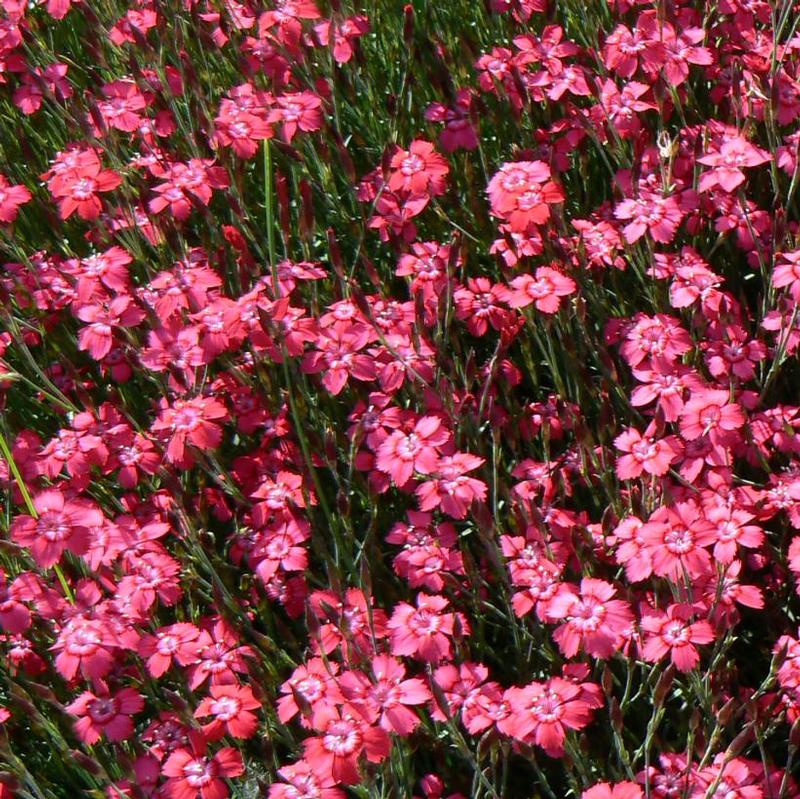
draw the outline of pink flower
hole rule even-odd
[[[692,350],[692,343],[688,333],[674,317],[663,314],[657,314],[651,317],[639,312],[633,319],[633,324],[625,330],[623,343],[620,348],[620,352],[630,366],[645,369],[663,368],[662,364],[673,364],[682,356]]]
[[[717,187],[726,192],[734,192],[745,180],[745,175],[741,168],[757,166],[769,162],[771,158],[770,154],[750,143],[741,134],[724,140],[718,151],[710,153],[697,159],[698,163],[714,168],[702,174],[698,184],[699,192],[705,192]]]
[[[719,562],[726,565],[732,563],[737,554],[737,547],[756,548],[760,547],[764,540],[764,532],[759,526],[747,523],[755,519],[754,515],[740,508],[730,507],[726,505],[713,506],[706,510],[705,516],[709,523],[715,527],[716,541],[713,550],[714,558]]]
[[[549,166],[542,161],[519,161],[505,163],[489,182],[487,189],[493,215],[508,222],[513,232],[525,233],[531,225],[542,225],[550,218],[550,206],[564,201],[565,196],[560,187],[551,180],[551,172]]]
[[[615,207],[614,214],[618,219],[632,220],[622,229],[626,242],[633,243],[643,236],[648,230],[655,242],[668,243],[672,241],[685,213],[694,205],[690,197],[670,195],[665,197],[655,192],[642,191],[638,198],[624,200]]]
[[[585,578],[581,581],[580,595],[572,589],[562,592],[549,604],[547,613],[548,621],[564,620],[564,624],[558,627],[553,636],[563,655],[568,658],[574,657],[580,649],[593,657],[607,658],[620,649],[629,636],[633,615],[627,602],[613,598],[617,591],[610,583],[592,578]]]
[[[690,621],[694,614],[693,608],[685,605],[671,604],[666,612],[660,611],[649,612],[641,618],[641,627],[648,634],[642,650],[642,656],[646,661],[657,662],[669,654],[672,662],[679,671],[686,672],[692,670],[699,661],[699,654],[695,645],[710,644],[715,638],[714,632],[709,623],[703,620],[695,622]]]
[[[323,121],[321,109],[322,103],[321,98],[308,91],[296,93],[289,93],[278,96],[275,101],[276,108],[269,114],[268,119],[269,123],[282,122],[282,137],[287,142],[291,142],[298,130],[305,132],[312,132],[320,129]]]
[[[441,419],[436,416],[424,416],[419,419],[412,430],[406,433],[401,430],[395,430],[381,443],[376,452],[376,468],[390,476],[396,485],[401,486],[406,485],[415,473],[430,474],[437,469],[439,461],[439,449],[450,440],[450,433],[442,424]]]
[[[370,726],[355,715],[346,706],[340,710],[331,710],[326,721],[319,728],[322,735],[309,738],[304,741],[304,756],[315,773],[345,785],[354,785],[361,781],[357,767],[362,753],[370,763],[380,763],[388,757],[391,747],[390,740],[385,730],[380,727]]]
[[[79,718],[74,727],[80,740],[89,745],[96,743],[104,735],[108,741],[120,741],[130,737],[133,733],[134,727],[131,716],[143,710],[144,706],[144,698],[132,688],[125,688],[113,695],[105,694],[98,696],[89,691],[84,692],[64,709]]]
[[[586,699],[580,686],[559,677],[554,677],[544,683],[534,682],[520,688],[509,688],[504,694],[512,712],[508,717],[498,722],[498,730],[518,739],[538,745],[551,757],[562,757],[567,730],[583,729],[591,720],[592,706]]]
[[[12,185],[5,176],[0,175],[0,222],[10,223],[16,220],[20,206],[30,201],[32,196],[29,190],[23,185]]]
[[[638,537],[644,550],[649,554],[654,574],[667,577],[677,583],[683,580],[685,572],[691,577],[700,577],[711,569],[711,556],[705,548],[715,542],[716,538],[713,525],[708,522],[695,502],[688,501],[660,507],[639,530]]]
[[[338,781],[331,775],[326,776],[316,772],[307,761],[301,760],[293,764],[282,767],[278,771],[278,775],[285,783],[273,783],[269,788],[268,799],[346,799],[343,791],[336,787]]]
[[[472,471],[484,464],[484,459],[470,454],[457,452],[450,456],[440,457],[430,479],[420,484],[415,493],[418,498],[420,511],[429,511],[439,507],[445,513],[457,519],[464,519],[473,502],[482,502],[486,499],[488,488],[483,481],[467,476],[467,472]]]
[[[224,167],[214,165],[213,160],[195,158],[183,163],[173,163],[159,176],[165,181],[154,187],[155,196],[148,203],[148,209],[157,215],[167,208],[175,219],[182,221],[188,217],[194,204],[206,206],[210,203],[214,189],[224,189],[230,185],[230,179]]]
[[[373,334],[369,327],[360,323],[338,322],[321,331],[314,341],[317,349],[306,354],[302,362],[302,371],[308,374],[323,372],[322,382],[326,389],[335,396],[341,392],[351,376],[362,381],[374,380],[375,376],[375,364],[370,356],[360,352],[373,338]]]
[[[180,665],[186,665],[195,661],[199,651],[198,639],[201,631],[193,624],[182,622],[160,628],[155,634],[145,636],[139,641],[138,650],[138,655],[146,660],[146,666],[150,675],[155,678],[161,677],[169,668],[172,663],[173,659]]]
[[[433,143],[420,139],[411,142],[407,151],[399,147],[392,156],[389,165],[391,171],[387,184],[388,190],[406,192],[411,195],[422,195],[437,196],[443,194],[446,188],[446,179],[449,172],[449,167],[445,158],[436,152]]]
[[[580,799],[642,799],[643,794],[642,788],[634,782],[624,781],[612,785],[606,782],[597,784],[583,792]]]
[[[93,220],[99,217],[103,206],[98,194],[110,191],[118,187],[122,181],[120,175],[110,169],[103,169],[98,156],[93,150],[75,151],[72,165],[57,171],[48,181],[48,187],[52,195],[58,201],[60,217],[65,220],[75,212],[84,220]]]
[[[146,316],[145,311],[135,305],[131,297],[124,295],[113,298],[109,303],[83,305],[76,312],[76,316],[87,324],[81,328],[78,338],[79,349],[87,352],[96,360],[101,360],[112,350],[114,329],[133,327],[139,324]]]
[[[203,725],[203,733],[209,741],[216,740],[227,734],[234,738],[246,739],[254,735],[258,727],[258,719],[251,711],[261,709],[261,703],[254,697],[251,689],[247,686],[221,684],[209,686],[210,696],[203,699],[195,710],[193,717],[203,719],[211,716],[211,720]]]
[[[71,682],[78,672],[86,679],[96,680],[107,675],[112,671],[115,661],[115,651],[121,642],[118,636],[111,630],[106,622],[78,617],[65,624],[52,648],[58,653],[55,660],[56,669],[63,678]]]
[[[379,655],[372,659],[372,679],[361,672],[351,671],[345,672],[339,679],[339,685],[344,696],[365,718],[371,721],[376,719],[382,728],[402,736],[409,736],[419,724],[421,720],[410,707],[421,705],[431,700],[431,694],[423,681],[417,678],[406,679],[406,670],[400,661],[387,655]]]
[[[198,796],[202,799],[225,799],[228,795],[228,790],[224,780],[244,774],[244,766],[241,755],[237,750],[231,747],[222,748],[210,757],[204,754],[199,743],[191,749],[181,748],[171,753],[160,771],[167,778],[164,788],[166,795],[171,799],[194,799]]]
[[[391,637],[391,651],[394,656],[415,656],[432,663],[437,663],[452,656],[452,638],[455,632],[457,618],[462,634],[468,634],[468,627],[466,621],[460,614],[445,611],[449,604],[445,597],[419,593],[416,600],[416,608],[404,602],[397,603],[388,624]]]
[[[561,298],[575,293],[577,288],[575,281],[553,268],[544,266],[537,269],[535,275],[526,274],[515,278],[511,281],[510,286],[506,291],[505,298],[509,306],[513,308],[525,307],[533,303],[538,311],[550,314],[557,313],[561,304]]]
[[[102,512],[90,502],[82,499],[67,499],[65,495],[56,490],[45,490],[34,497],[33,504],[37,514],[37,518],[25,515],[18,516],[11,525],[11,537],[18,544],[29,548],[32,556],[38,565],[43,568],[49,568],[59,561],[64,551],[69,551],[76,555],[82,555],[88,550],[90,539],[90,528],[100,526],[104,520]]]
[[[196,397],[188,400],[176,399],[170,407],[162,400],[162,409],[152,428],[155,432],[169,434],[169,440],[166,453],[167,460],[173,463],[182,461],[185,456],[185,448],[188,443],[202,450],[211,450],[220,445],[222,438],[222,430],[215,422],[228,417],[228,412],[224,405],[216,399],[203,397]]]
[[[652,476],[664,476],[669,470],[670,466],[681,454],[680,441],[674,436],[658,439],[652,438],[656,425],[650,424],[643,435],[631,427],[614,439],[615,447],[626,454],[617,458],[616,473],[619,479],[624,480],[639,477],[643,471]]]
[[[277,717],[285,724],[300,713],[302,726],[312,726],[318,729],[324,722],[324,715],[332,705],[345,703],[336,679],[338,668],[336,662],[326,662],[319,658],[312,658],[305,663],[300,665],[295,669],[290,678],[281,685],[280,690],[283,695],[277,701]]]
[[[790,295],[796,303],[800,301],[800,250],[796,250],[790,252],[780,253],[779,262],[772,274],[772,283],[775,288],[783,288],[788,287]]]
[[[707,389],[694,391],[686,404],[680,417],[680,431],[683,438],[690,441],[708,435],[712,443],[725,442],[725,434],[741,428],[747,419],[738,403],[730,401],[729,391],[721,390]]]

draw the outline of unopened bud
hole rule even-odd
[[[102,766],[94,759],[84,753],[77,750],[70,750],[70,756],[79,766],[95,776],[102,774],[103,770]]]
[[[414,10],[412,4],[406,4],[404,7],[404,17],[403,38],[406,45],[410,44],[413,37],[414,27]]]
[[[671,664],[661,676],[658,681],[654,694],[654,703],[657,708],[662,706],[671,687],[674,678],[675,670],[674,666]]]

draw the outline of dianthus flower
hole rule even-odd
[[[486,499],[488,488],[485,482],[468,476],[467,473],[478,468],[484,463],[484,459],[468,453],[457,452],[452,455],[439,457],[430,478],[419,485],[415,492],[419,502],[419,510],[430,511],[437,507],[455,519],[464,519],[473,502],[482,502]]]
[[[191,159],[187,162],[171,164],[160,176],[164,182],[154,187],[156,196],[149,201],[147,209],[156,214],[168,208],[175,219],[182,221],[188,217],[192,208],[193,202],[205,206],[210,203],[214,189],[225,189],[230,185],[228,174],[224,167],[214,165],[213,159]]]
[[[718,188],[726,192],[733,192],[746,180],[745,175],[742,169],[761,165],[771,160],[770,154],[749,142],[742,136],[735,136],[722,142],[719,150],[707,154],[697,159],[699,163],[713,168],[701,174],[698,185],[699,192],[709,191],[713,188]]]
[[[353,785],[360,782],[358,767],[362,753],[369,762],[380,763],[389,756],[391,745],[389,737],[383,728],[367,724],[353,711],[346,706],[340,710],[331,710],[326,720],[319,728],[321,735],[309,738],[304,741],[304,757],[315,772],[325,777],[330,777],[343,785]]]
[[[411,141],[408,150],[399,148],[394,152],[389,163],[390,172],[387,183],[389,190],[395,192],[401,191],[416,196],[422,195],[435,196],[443,194],[446,188],[446,179],[449,172],[449,167],[445,158],[436,152],[433,143],[421,139]]]
[[[446,597],[419,593],[416,600],[416,608],[403,601],[397,604],[387,626],[391,634],[391,653],[398,656],[415,656],[432,663],[437,663],[452,656],[452,638],[455,633],[457,621],[462,634],[468,634],[469,629],[465,619],[459,614],[445,611],[449,604]]]
[[[134,730],[132,716],[144,709],[144,698],[132,688],[123,688],[115,694],[102,694],[98,696],[89,691],[85,691],[75,700],[64,708],[67,712],[78,717],[74,731],[85,744],[92,745],[104,736],[109,741],[120,741],[130,737]]]
[[[642,799],[643,795],[642,788],[635,783],[627,781],[613,784],[613,785],[606,782],[597,784],[581,793],[581,799]]]
[[[651,423],[642,435],[634,428],[629,428],[614,439],[614,446],[625,454],[617,458],[615,471],[619,479],[625,480],[639,477],[643,472],[655,476],[664,476],[669,470],[671,465],[681,454],[680,442],[676,436],[670,436],[660,439],[654,438],[655,425]]]
[[[711,569],[711,557],[706,548],[716,541],[714,526],[706,520],[697,504],[692,500],[658,508],[638,531],[638,538],[643,549],[649,554],[653,572],[658,575],[667,577],[676,582],[682,581],[686,572],[691,577],[702,576]]]
[[[431,698],[431,694],[423,681],[418,678],[406,679],[406,669],[399,660],[387,655],[378,655],[372,659],[372,678],[361,672],[351,671],[345,672],[339,679],[339,685],[343,695],[366,719],[376,720],[383,729],[405,737],[411,734],[420,722],[419,716],[410,708],[428,702]]]
[[[505,163],[489,182],[487,190],[493,215],[508,222],[512,231],[525,233],[531,225],[544,224],[550,217],[550,205],[557,204],[564,200],[564,194],[561,188],[551,180],[551,172],[549,166],[542,161],[519,161]]]
[[[592,578],[585,578],[581,581],[580,594],[571,587],[563,591],[549,604],[547,613],[549,621],[564,621],[552,635],[564,657],[573,658],[580,649],[593,657],[607,658],[620,649],[629,635],[634,617],[626,600],[612,599],[616,594],[616,589],[608,582]]]
[[[11,536],[15,543],[28,548],[37,564],[43,568],[49,568],[59,561],[64,551],[69,551],[76,555],[82,555],[87,551],[90,541],[90,528],[102,525],[104,518],[102,512],[90,501],[77,498],[70,499],[58,490],[48,489],[36,495],[32,501],[37,517],[23,515],[17,516],[11,526]]]
[[[278,776],[285,782],[271,784],[268,793],[268,799],[345,799],[345,793],[336,786],[338,782],[333,776],[320,774],[305,760],[301,760],[278,769]]]
[[[665,611],[651,611],[642,616],[641,627],[647,634],[642,651],[642,656],[646,661],[655,662],[659,661],[669,654],[672,662],[679,671],[686,672],[692,670],[699,661],[699,654],[696,646],[710,643],[715,639],[714,631],[706,620],[692,622],[695,612],[691,606],[672,604]]]
[[[98,155],[93,149],[71,151],[61,154],[62,159],[56,161],[51,170],[47,173],[49,190],[58,203],[60,217],[66,221],[76,210],[81,219],[90,221],[99,217],[103,206],[98,194],[113,190],[121,184],[123,178],[111,169],[103,169]]]
[[[173,463],[184,460],[186,445],[190,444],[201,450],[210,450],[218,447],[222,439],[222,429],[214,422],[228,418],[228,412],[224,405],[216,399],[203,397],[195,397],[187,400],[177,399],[170,405],[164,400],[158,418],[152,426],[153,432],[169,434],[169,440],[166,452],[167,459]]]
[[[163,789],[169,799],[194,799],[198,796],[202,799],[225,799],[229,793],[224,779],[239,776],[245,772],[241,754],[231,746],[220,749],[211,756],[206,755],[203,745],[198,741],[191,749],[181,748],[172,752],[161,768],[161,774],[167,778]]]
[[[586,699],[580,686],[559,677],[554,677],[546,682],[533,682],[521,688],[509,688],[505,693],[505,698],[511,709],[511,714],[497,724],[500,731],[520,740],[536,744],[552,757],[562,757],[564,750],[564,743],[567,731],[583,729],[590,722],[592,714],[592,706]]]
[[[184,666],[196,661],[200,646],[197,642],[201,632],[194,624],[181,622],[161,628],[151,635],[143,636],[138,645],[138,655],[146,660],[147,672],[154,678],[161,677],[171,666],[173,659],[180,665]]]
[[[730,393],[725,390],[706,389],[694,391],[684,407],[679,420],[681,437],[690,441],[708,435],[712,443],[725,443],[726,434],[741,428],[745,424],[746,418],[739,404],[730,400]]]
[[[411,431],[396,430],[383,440],[376,452],[376,468],[390,476],[396,485],[402,486],[409,482],[414,473],[430,474],[436,470],[439,462],[439,449],[450,440],[450,433],[442,424],[441,419],[436,416],[425,416],[419,419]]]
[[[261,708],[261,704],[254,696],[250,687],[231,684],[210,685],[210,695],[201,700],[194,713],[194,718],[212,718],[202,726],[203,733],[209,741],[217,740],[227,734],[234,738],[246,739],[254,735],[258,727],[258,719],[252,711]]]
[[[278,96],[275,100],[275,107],[270,113],[267,120],[271,123],[281,122],[282,126],[281,132],[284,141],[291,142],[298,131],[311,132],[321,129],[323,118],[321,110],[322,102],[319,96],[306,91],[297,93],[289,93]]]
[[[0,222],[9,223],[16,220],[20,206],[30,201],[32,196],[29,190],[23,185],[12,185],[4,175],[0,175]]]
[[[526,274],[514,278],[505,292],[505,300],[511,308],[525,307],[533,303],[541,313],[554,314],[559,310],[561,303],[561,298],[575,293],[577,288],[575,281],[561,272],[548,266],[538,267],[534,275]]]

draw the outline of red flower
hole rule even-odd
[[[702,174],[697,187],[701,193],[717,187],[726,192],[734,192],[745,180],[745,175],[741,168],[757,166],[769,162],[771,158],[770,154],[750,143],[743,136],[737,135],[723,141],[719,150],[708,154],[697,159],[698,163],[714,168]]]
[[[695,205],[694,198],[683,193],[677,197],[673,195],[665,196],[655,192],[641,191],[638,198],[624,200],[615,207],[614,214],[617,219],[632,220],[622,229],[625,240],[630,243],[636,242],[648,230],[655,242],[668,243],[672,241],[685,213]]]
[[[320,728],[325,720],[325,714],[332,705],[344,703],[344,699],[335,678],[339,668],[335,662],[327,662],[319,658],[311,658],[307,663],[299,665],[288,680],[280,686],[282,695],[277,702],[278,719],[285,724],[301,712],[301,724],[306,727]]]
[[[61,631],[53,647],[54,651],[58,652],[55,661],[57,671],[67,680],[71,681],[79,671],[85,679],[96,680],[110,674],[115,662],[114,650],[120,645],[119,639],[105,622],[78,617],[67,624]]]
[[[96,743],[104,735],[108,741],[120,741],[130,737],[133,733],[134,727],[131,716],[144,709],[144,698],[132,688],[125,688],[113,695],[104,694],[99,697],[88,691],[84,692],[74,701],[64,708],[67,712],[80,718],[75,724],[75,730],[80,740],[89,745]]]
[[[544,266],[537,268],[535,275],[525,274],[513,279],[505,294],[506,301],[511,308],[525,307],[533,303],[538,311],[550,314],[556,313],[560,307],[562,297],[568,296],[576,292],[577,287],[574,281],[551,267]]]
[[[408,483],[415,473],[429,474],[436,470],[439,460],[438,450],[450,440],[450,433],[442,425],[441,418],[434,416],[424,416],[415,424],[414,429],[407,433],[400,430],[393,431],[380,445],[377,450],[375,466],[381,471],[389,475],[397,486],[402,486]]]
[[[224,779],[239,776],[244,773],[244,766],[241,755],[238,751],[230,747],[222,748],[210,757],[203,753],[199,744],[190,750],[185,748],[178,749],[171,754],[162,767],[161,772],[167,778],[164,788],[166,795],[172,799],[194,799],[198,796],[202,799],[224,799],[229,795]]]
[[[80,330],[78,338],[79,349],[88,352],[96,361],[104,358],[112,350],[114,329],[137,326],[146,316],[145,311],[135,305],[131,297],[122,295],[114,298],[110,302],[101,304],[83,305],[76,312],[77,317],[88,324]]]
[[[488,488],[484,482],[475,478],[468,477],[466,473],[479,467],[484,463],[484,459],[470,454],[457,452],[452,455],[439,458],[430,480],[423,482],[416,490],[420,511],[430,511],[439,506],[444,513],[458,519],[464,518],[473,502],[482,502],[486,499]]]
[[[731,402],[729,391],[706,389],[693,392],[690,399],[685,405],[680,418],[680,431],[683,438],[690,441],[708,435],[712,443],[724,443],[726,434],[741,428],[745,423],[746,419],[741,407],[735,402]]]
[[[29,190],[25,186],[18,184],[13,186],[5,176],[0,175],[0,222],[10,223],[16,220],[20,206],[30,201],[32,196]]]
[[[443,194],[446,188],[446,179],[449,172],[449,167],[445,158],[436,152],[433,143],[419,139],[411,142],[407,151],[399,147],[394,153],[389,164],[391,170],[387,183],[389,190],[406,192],[411,195],[424,195],[435,196]]]
[[[102,92],[105,98],[97,103],[97,108],[103,120],[108,127],[129,133],[137,130],[144,119],[139,112],[143,111],[148,105],[147,100],[133,80],[124,79],[114,81],[102,87]]]
[[[391,633],[391,650],[393,655],[404,656],[414,655],[433,664],[452,657],[452,638],[455,631],[457,617],[463,634],[469,633],[466,621],[460,614],[445,611],[449,604],[445,597],[419,593],[416,600],[416,608],[404,602],[398,603],[388,623],[388,627]]]
[[[251,711],[261,708],[261,703],[254,697],[251,689],[247,686],[229,685],[211,685],[210,696],[203,699],[194,712],[195,718],[213,717],[211,721],[203,725],[203,732],[208,740],[216,740],[227,734],[235,738],[251,738],[258,728],[258,719]]]
[[[670,466],[681,454],[680,442],[674,435],[661,439],[654,439],[655,426],[650,424],[643,435],[634,428],[630,428],[615,438],[614,446],[626,454],[616,459],[616,473],[619,479],[625,480],[639,477],[643,471],[655,476],[664,476],[669,470]]]
[[[409,736],[419,724],[420,720],[416,713],[408,707],[424,704],[431,699],[431,694],[423,681],[417,678],[405,679],[405,669],[399,661],[387,655],[379,655],[372,659],[372,668],[373,680],[361,672],[351,671],[345,672],[339,679],[339,684],[344,696],[366,719],[373,721],[377,719],[380,726],[384,729],[402,736]]]
[[[790,295],[796,303],[800,302],[800,250],[788,252],[780,253],[780,262],[776,266],[772,274],[772,284],[777,288],[781,288],[788,287]]]
[[[143,636],[138,645],[138,652],[139,656],[146,659],[146,666],[150,675],[155,678],[162,676],[169,668],[174,658],[180,665],[185,665],[195,662],[200,648],[198,641],[200,630],[193,624],[181,622],[157,630],[155,634]]]
[[[582,688],[577,684],[569,682],[559,677],[554,677],[544,683],[534,682],[521,688],[509,688],[505,693],[505,698],[511,708],[511,714],[497,724],[499,730],[518,739],[538,745],[551,757],[561,757],[567,730],[578,730],[584,728],[591,720],[592,706],[586,699]]]
[[[162,400],[162,410],[152,428],[155,432],[164,432],[170,434],[166,454],[167,460],[173,463],[184,460],[186,444],[191,444],[201,450],[211,450],[220,445],[222,438],[222,430],[214,421],[228,418],[228,411],[222,403],[212,398],[197,397],[187,400],[176,399],[171,406]]]
[[[370,726],[348,710],[346,706],[342,709],[331,710],[324,724],[319,727],[322,735],[307,739],[304,743],[304,756],[314,771],[324,778],[332,778],[343,785],[354,785],[360,782],[358,763],[362,753],[369,762],[380,763],[388,757],[391,746],[388,734],[380,727]]]
[[[97,153],[93,149],[71,151],[62,155],[62,160],[56,162],[49,174],[48,187],[53,197],[57,199],[61,218],[65,220],[75,212],[84,220],[93,220],[100,216],[103,206],[98,194],[113,190],[121,184],[122,178],[113,170],[103,169]]]
[[[679,671],[686,672],[692,670],[699,661],[699,654],[695,645],[711,643],[715,637],[714,632],[709,623],[703,620],[695,622],[690,621],[694,614],[694,610],[690,606],[673,604],[668,607],[666,613],[662,611],[653,611],[643,616],[641,622],[642,629],[649,634],[644,643],[642,655],[646,661],[657,662],[669,654],[672,662]]]
[[[176,220],[185,220],[190,214],[193,202],[206,206],[210,203],[214,189],[225,189],[230,185],[228,174],[224,167],[214,165],[214,161],[206,159],[191,159],[187,162],[172,164],[163,173],[164,182],[154,187],[157,196],[148,201],[148,209],[154,213],[159,213],[167,207]]]
[[[643,795],[643,791],[641,787],[635,783],[626,781],[611,785],[606,782],[597,784],[583,792],[580,799],[642,799]]]
[[[59,490],[46,490],[35,496],[33,502],[38,518],[25,515],[18,516],[11,525],[11,537],[16,543],[29,548],[32,556],[38,565],[43,568],[49,568],[59,561],[64,551],[69,551],[76,555],[82,555],[87,551],[90,541],[90,528],[100,526],[104,520],[102,512],[89,501],[78,499],[68,499]]]
[[[305,132],[320,130],[323,120],[321,109],[322,101],[319,97],[309,92],[301,92],[299,93],[290,93],[278,96],[275,101],[277,107],[269,115],[268,119],[269,123],[282,122],[282,138],[287,142],[291,142],[298,130]]]
[[[562,592],[549,604],[547,614],[549,621],[564,620],[552,636],[566,658],[575,657],[579,649],[594,657],[607,658],[620,649],[629,636],[633,615],[627,602],[613,598],[617,590],[606,581],[586,577],[581,581],[580,595],[572,590]]]
[[[711,567],[711,557],[704,547],[708,546],[716,540],[714,528],[704,517],[700,509],[695,502],[688,501],[677,503],[671,507],[663,506],[653,513],[647,523],[638,530],[638,538],[646,552],[650,555],[653,571],[660,576],[666,576],[677,583],[683,580],[685,572],[691,577],[703,576]]]
[[[331,394],[337,395],[342,391],[350,376],[363,381],[375,379],[375,369],[372,358],[359,352],[373,339],[373,333],[367,326],[359,323],[339,322],[321,331],[315,342],[318,349],[305,355],[301,366],[305,373],[314,373],[323,372],[322,383]]]
[[[336,787],[338,781],[331,775],[326,776],[316,772],[307,761],[301,760],[293,764],[282,767],[278,770],[278,774],[285,783],[273,783],[269,788],[268,799],[346,799],[343,791]]]
[[[542,161],[519,161],[505,163],[489,182],[487,190],[493,215],[509,222],[512,231],[523,233],[533,224],[544,224],[550,217],[550,205],[562,202],[565,197],[559,186],[550,180],[551,174],[549,166]]]

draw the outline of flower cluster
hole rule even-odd
[[[89,795],[111,799],[343,799],[390,796],[418,799],[791,799],[800,795],[797,765],[800,723],[800,232],[800,42],[793,0],[616,0],[582,4],[528,0],[398,4],[308,0],[138,1],[0,0],[0,105],[9,127],[0,155],[0,799]]]

